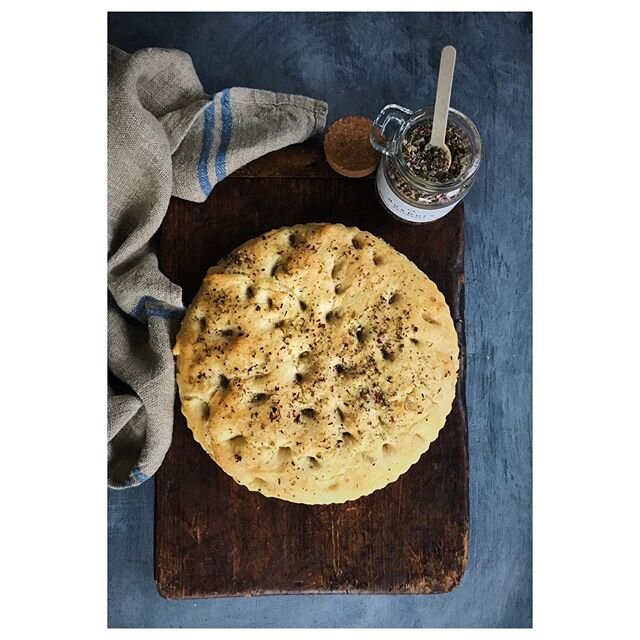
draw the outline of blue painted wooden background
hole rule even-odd
[[[393,101],[414,109],[433,101],[441,47],[453,43],[458,54],[451,105],[472,117],[484,138],[485,154],[480,176],[466,200],[466,324],[468,355],[467,399],[469,416],[471,517],[469,566],[461,585],[450,594],[426,596],[280,596],[176,602],[165,601],[156,592],[153,576],[153,481],[123,492],[109,491],[109,625],[113,627],[319,627],[525,627],[531,625],[531,93],[531,14],[480,13],[222,14],[115,13],[109,16],[109,42],[129,52],[145,46],[176,47],[190,54],[206,91],[212,93],[228,86],[244,86],[304,94],[329,102],[329,122],[350,113],[374,117],[382,106]]]

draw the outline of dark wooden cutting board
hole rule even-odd
[[[285,593],[353,592],[364,593],[433,593],[449,591],[459,583],[466,567],[468,543],[468,471],[465,375],[463,240],[463,204],[439,221],[423,226],[407,225],[388,216],[376,199],[373,178],[349,179],[338,176],[327,165],[320,149],[298,145],[266,156],[231,175],[216,187],[208,200],[200,205],[173,198],[160,232],[160,267],[168,277],[182,286],[185,305],[192,300],[208,268],[239,244],[270,229],[305,222],[340,222],[377,234],[416,263],[440,287],[453,313],[461,348],[460,374],[453,408],[437,440],[413,467],[396,482],[359,500],[337,505],[311,506],[288,503],[249,491],[224,474],[193,439],[176,401],[173,443],[156,477],[155,567],[157,588],[164,597],[179,598]]]

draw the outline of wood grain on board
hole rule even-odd
[[[157,588],[164,597],[183,598],[257,594],[345,592],[374,593],[435,593],[449,591],[459,583],[466,567],[468,544],[468,467],[465,395],[464,282],[463,262],[464,214],[462,203],[443,219],[427,225],[407,225],[389,216],[378,202],[372,178],[350,179],[336,175],[327,165],[321,150],[310,146],[295,146],[262,157],[219,183],[205,203],[197,204],[173,198],[160,232],[160,268],[172,280],[182,286],[184,303],[189,304],[209,267],[241,243],[272,228],[306,222],[336,222],[356,226],[380,236],[411,259],[439,286],[449,304],[458,332],[461,350],[460,374],[453,408],[438,438],[416,464],[396,482],[363,498],[338,505],[312,506],[289,503],[248,491],[223,472],[194,440],[176,402],[173,443],[156,477],[155,567]]]

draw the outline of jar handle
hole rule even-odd
[[[370,141],[373,147],[380,152],[388,156],[392,156],[396,153],[397,141],[397,133],[406,122],[413,114],[413,112],[401,106],[395,104],[385,105],[372,125],[370,136]]]

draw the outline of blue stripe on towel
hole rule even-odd
[[[203,111],[204,119],[203,138],[201,152],[198,164],[198,177],[201,189],[204,195],[207,196],[211,193],[212,187],[208,173],[208,164],[213,142],[214,118],[214,102],[212,99]]]
[[[150,308],[146,314],[150,317],[160,317],[164,319],[181,318],[185,313],[183,309],[170,309],[154,308]]]
[[[222,128],[219,148],[215,159],[216,181],[218,182],[222,180],[226,177],[226,155],[231,138],[233,122],[230,101],[230,89],[227,88],[222,91],[220,99],[221,107],[221,112]]]
[[[131,474],[132,475],[134,479],[140,483],[142,483],[148,479],[148,476],[145,474],[136,466],[133,470]]]
[[[130,473],[129,477],[122,483],[122,488],[128,488],[138,486],[145,482],[150,477],[145,474],[136,466]]]
[[[184,308],[181,309],[164,306],[160,306],[167,304],[153,297],[145,295],[141,297],[137,304],[129,313],[138,320],[142,320],[146,317],[156,316],[167,319],[172,318],[181,318],[185,312]]]

